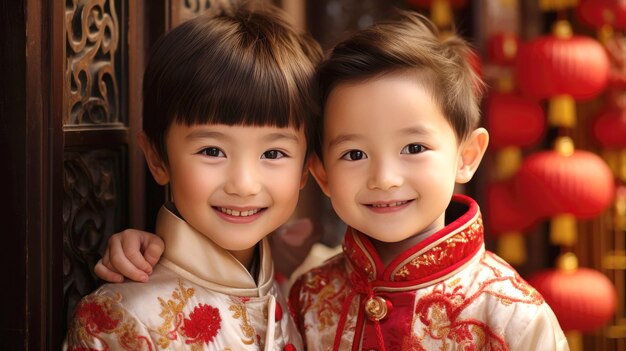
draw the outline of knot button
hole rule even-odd
[[[373,321],[378,321],[385,318],[387,314],[391,311],[392,307],[392,303],[378,296],[370,297],[365,301],[364,309],[369,319]]]

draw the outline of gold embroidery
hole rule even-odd
[[[361,254],[357,255],[357,250],[353,247],[350,248],[350,252],[349,256],[355,258],[359,258],[356,264],[360,265],[362,270],[367,273],[368,280],[373,281],[376,277],[375,266],[372,258],[368,251],[363,244],[360,239],[356,234],[354,237],[355,241],[353,242],[359,247],[359,251]]]
[[[402,266],[401,269],[396,272],[396,276],[398,277],[402,277],[403,278],[409,275],[410,273],[406,266]]]
[[[334,316],[338,315],[341,311],[341,305],[339,297],[339,292],[335,290],[334,284],[329,284],[320,291],[314,303],[314,308],[317,312],[317,328],[321,331],[327,328],[335,325]]]
[[[438,304],[432,306],[431,319],[430,329],[431,329],[430,333],[437,336],[438,338],[445,339],[449,333],[450,329],[450,320],[448,319],[448,315],[444,307]]]
[[[161,306],[161,313],[158,315],[164,320],[158,331],[160,336],[156,343],[162,348],[167,348],[172,340],[175,340],[177,336],[177,331],[183,321],[183,315],[182,311],[191,296],[192,297],[195,293],[195,288],[185,288],[182,280],[179,280],[179,287],[172,292],[172,299],[166,301],[159,297],[158,300]]]
[[[249,345],[254,344],[254,339],[255,331],[252,325],[250,324],[247,311],[244,300],[239,299],[237,302],[229,307],[229,310],[233,312],[233,318],[237,319],[241,319],[240,327],[242,331],[245,338],[241,338],[241,340],[244,344]]]
[[[487,336],[485,330],[475,325],[471,326],[471,330],[474,335],[473,345],[477,348],[475,349],[481,350],[486,348],[485,346],[487,342]]]
[[[411,270],[416,271],[429,267],[441,265],[444,260],[450,258],[451,250],[458,246],[462,246],[481,239],[482,233],[482,217],[478,216],[472,224],[441,242],[427,251],[411,259],[400,267],[393,274],[394,280],[405,278],[411,275]],[[354,253],[350,253],[351,256],[357,255]]]

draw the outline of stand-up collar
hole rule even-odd
[[[269,244],[265,238],[260,242],[258,279],[256,281],[239,261],[227,251],[193,228],[164,205],[159,212],[156,227],[156,234],[164,240],[166,248],[161,261],[164,265],[186,278],[210,289],[238,296],[265,296],[273,284],[273,264]]]
[[[479,252],[483,247],[484,240],[482,220],[479,207],[475,201],[468,197],[461,195],[454,195],[451,203],[446,212],[447,225],[442,229],[396,257],[386,268],[368,237],[352,228],[348,228],[344,240],[343,247],[349,263],[350,270],[376,285],[387,285],[400,286],[420,284],[445,276],[460,268]],[[452,213],[460,210],[460,214]]]

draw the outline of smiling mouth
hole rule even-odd
[[[399,201],[388,203],[381,203],[371,204],[370,206],[374,207],[375,208],[388,208],[401,206],[409,202],[408,200],[406,201]]]
[[[225,214],[236,217],[248,217],[254,215],[260,211],[261,210],[260,208],[248,210],[240,211],[222,207],[216,207],[216,209]]]

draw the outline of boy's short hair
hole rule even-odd
[[[295,30],[284,18],[280,10],[270,5],[256,2],[244,2],[236,6],[219,8],[216,12],[196,17],[179,25],[157,40],[153,48],[145,71],[143,85],[143,128],[146,134],[161,156],[166,162],[165,136],[170,125],[176,122],[184,125],[201,124],[215,124],[304,128],[308,144],[313,142],[312,116],[317,106],[314,78],[316,65],[321,61],[322,55],[320,47],[312,38]]]
[[[454,130],[458,140],[463,140],[478,126],[480,118],[479,106],[482,95],[483,83],[471,67],[468,61],[471,50],[467,43],[459,37],[451,34],[442,40],[435,25],[427,18],[417,13],[398,10],[397,17],[380,22],[358,32],[336,45],[328,57],[320,66],[318,72],[322,114],[329,95],[336,86],[343,83],[357,83],[390,74],[400,73],[413,75],[429,91]],[[318,118],[317,129],[318,133],[315,148],[320,157],[323,131],[323,118]]]

